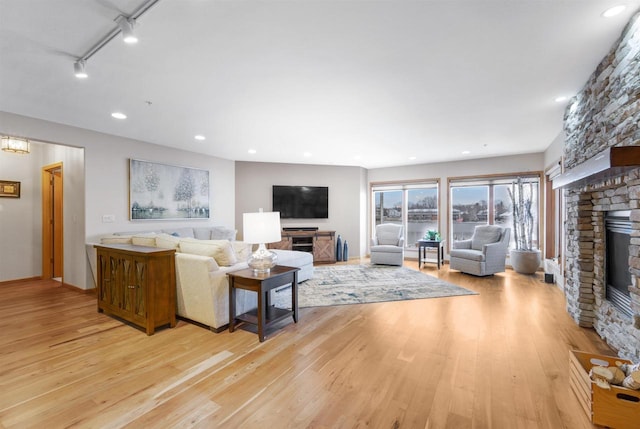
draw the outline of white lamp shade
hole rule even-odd
[[[280,212],[258,212],[256,213],[243,213],[243,241],[256,244],[277,242],[281,240]]]

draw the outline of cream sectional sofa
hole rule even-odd
[[[100,244],[122,244],[127,243],[146,246],[176,249],[176,259],[177,315],[208,327],[217,332],[225,328],[229,322],[229,290],[227,273],[248,267],[247,260],[251,252],[252,245],[235,240],[236,231],[221,227],[209,228],[184,228],[154,232],[120,233],[100,238]],[[308,252],[273,250],[278,256],[278,264],[301,268],[298,274],[298,282],[310,279],[313,274],[313,256]],[[257,307],[257,298],[255,293],[238,289],[236,313],[240,314]],[[95,281],[95,249],[93,244],[87,244],[87,251]]]

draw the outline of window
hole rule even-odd
[[[451,179],[449,183],[450,193],[450,211],[451,219],[450,238],[454,241],[468,239],[472,237],[475,225],[495,224],[513,229],[512,205],[509,191],[513,182],[520,176],[527,183],[531,183],[534,196],[534,203],[532,209],[535,226],[533,236],[534,245],[538,246],[539,220],[539,191],[540,176],[529,173],[524,175],[508,176],[497,176],[493,178],[484,178],[480,179],[468,178]],[[514,247],[514,235],[512,231],[510,238],[510,248]]]
[[[418,240],[424,237],[428,230],[434,230],[439,231],[438,214],[438,181],[419,183],[377,184],[372,186],[372,199],[374,203],[374,231],[377,224],[388,223],[402,224],[404,228],[405,242],[406,247],[413,248]]]
[[[489,199],[489,186],[457,186],[451,188],[452,222],[452,237],[454,241],[468,239],[472,236],[475,226],[488,223],[488,209],[487,202]]]
[[[403,192],[399,190],[395,190],[393,191],[382,191],[374,192],[375,197],[376,225],[386,223],[403,224],[403,213],[402,209],[403,205],[402,201],[403,197]]]

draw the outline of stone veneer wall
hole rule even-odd
[[[586,185],[565,188],[566,208],[565,291],[568,312],[581,327],[594,327],[601,337],[622,356],[636,361],[640,360],[640,169],[633,169],[622,176]],[[591,158],[608,147],[640,145],[640,14],[633,17],[616,44],[599,65],[583,89],[572,101],[565,114],[565,127],[564,168],[569,169]],[[632,320],[619,312],[605,299],[604,274],[604,213],[610,210],[631,210],[632,229],[629,260],[632,282],[629,288],[634,316]]]

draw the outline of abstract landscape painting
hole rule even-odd
[[[209,218],[209,171],[185,167],[162,164],[139,160],[130,159],[130,189],[129,194],[130,220],[205,219]]]

